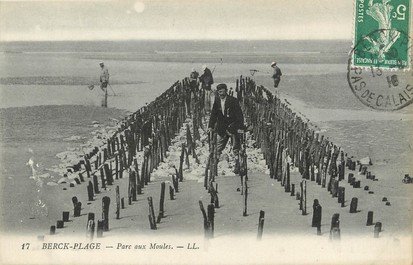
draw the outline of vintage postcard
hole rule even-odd
[[[208,0],[88,0],[0,1],[0,264],[412,264],[413,123],[412,20],[411,0]]]

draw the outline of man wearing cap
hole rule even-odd
[[[216,126],[217,138],[217,152],[219,156],[225,147],[230,137],[232,137],[233,151],[236,158],[236,162],[235,173],[239,170],[239,163],[238,156],[240,148],[240,139],[237,130],[244,128],[244,119],[243,115],[238,99],[228,95],[227,92],[227,88],[226,84],[219,84],[217,87],[217,91],[218,97],[216,97],[213,105],[209,122],[208,129],[211,132]]]
[[[272,77],[274,80],[274,88],[277,88],[279,84],[280,80],[280,79],[282,75],[280,68],[279,68],[275,65],[277,64],[276,62],[272,62],[271,66],[274,70]]]
[[[103,62],[100,62],[101,72],[100,77],[100,81],[101,83],[100,88],[105,92],[106,92],[107,86],[109,82],[109,73],[107,68],[105,67]]]
[[[208,69],[206,65],[204,65],[202,69],[203,69],[204,73],[199,77],[199,80],[201,84],[201,89],[202,87],[204,94],[205,92],[205,105],[204,107],[206,112],[209,113],[211,108],[211,94],[212,90],[211,89],[211,85],[214,83],[212,73],[209,68]]]

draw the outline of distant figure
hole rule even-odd
[[[191,73],[190,74],[190,78],[191,90],[192,88],[194,92],[197,87],[199,74],[196,70],[197,69],[193,68]]]
[[[239,171],[239,158],[238,156],[240,148],[240,137],[236,130],[244,128],[244,119],[243,115],[238,99],[228,95],[227,92],[227,88],[226,84],[219,84],[217,87],[217,91],[218,97],[216,97],[213,105],[210,118],[208,127],[208,131],[212,131],[217,125],[217,152],[219,156],[225,147],[230,137],[232,137],[233,151],[236,158],[236,164],[234,172],[237,174]]]
[[[107,86],[109,82],[109,73],[107,68],[105,67],[103,62],[101,62],[99,63],[101,68],[100,81],[101,84],[100,87],[106,94],[107,92]]]
[[[211,109],[211,94],[212,90],[211,89],[211,85],[214,83],[212,73],[209,68],[208,69],[206,65],[204,65],[203,68],[204,73],[199,77],[199,80],[201,84],[201,89],[202,87],[205,97],[205,106],[204,106],[206,114],[210,113]]]
[[[279,68],[275,65],[277,64],[276,62],[272,62],[271,66],[274,70],[272,77],[274,80],[274,88],[277,88],[279,84],[280,80],[280,79],[282,75],[280,68]]]
[[[191,72],[189,77],[190,79],[190,83],[189,88],[186,89],[185,94],[185,99],[187,114],[189,116],[191,116],[192,111],[191,106],[191,102],[192,98],[195,94],[195,93],[198,89],[198,81],[199,73],[194,69],[196,68],[192,68],[192,72]]]

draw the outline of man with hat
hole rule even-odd
[[[208,129],[211,132],[216,126],[217,138],[217,152],[219,156],[225,147],[230,137],[232,138],[233,152],[236,158],[236,162],[235,173],[239,170],[239,160],[238,156],[240,148],[240,137],[236,130],[244,128],[244,119],[243,115],[238,99],[227,94],[227,88],[226,84],[219,84],[217,87],[217,91],[218,97],[216,97],[213,105],[209,122]]]
[[[109,82],[109,73],[107,68],[105,67],[103,62],[101,62],[99,63],[101,68],[100,81],[101,83],[100,88],[105,92],[106,92],[107,86]]]
[[[274,88],[277,88],[279,84],[280,80],[280,79],[282,75],[281,71],[279,67],[277,67],[277,63],[276,62],[272,62],[271,66],[274,70],[272,77],[274,80]]]

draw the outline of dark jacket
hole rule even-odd
[[[273,66],[274,70],[272,77],[274,79],[280,79],[280,78],[282,75],[280,68],[279,69],[276,65],[274,68]]]
[[[217,125],[217,132],[220,136],[224,136],[227,130],[234,135],[238,129],[244,128],[244,119],[243,115],[238,99],[228,95],[225,102],[225,106],[224,115],[223,115],[221,107],[221,99],[216,95],[212,109],[208,127],[214,129],[216,123]]]
[[[211,88],[211,86],[214,82],[213,78],[212,73],[209,68],[206,68],[204,72],[199,78],[201,85],[202,88],[207,88],[209,91]]]

